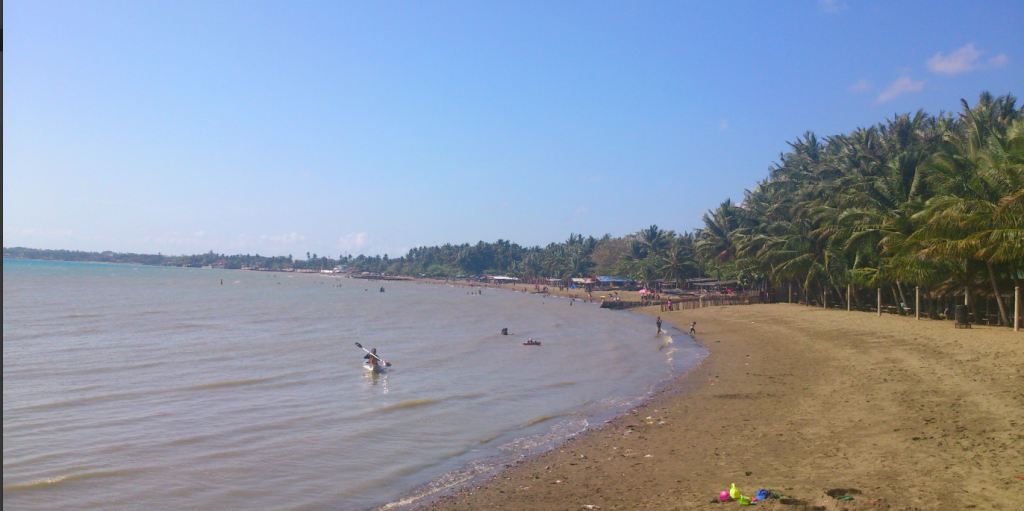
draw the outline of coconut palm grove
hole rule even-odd
[[[1011,324],[1007,298],[1024,277],[1024,112],[1011,94],[996,97],[985,91],[973,105],[963,99],[961,112],[933,115],[920,111],[901,115],[849,133],[822,137],[810,132],[792,142],[769,169],[769,176],[746,191],[740,203],[728,199],[703,216],[703,229],[680,233],[653,226],[619,238],[571,235],[565,242],[527,248],[506,240],[471,244],[419,247],[398,258],[357,256],[332,257],[306,254],[306,258],[208,254],[176,256],[76,252],[5,248],[5,256],[65,260],[94,260],[193,266],[218,262],[226,268],[316,269],[347,265],[356,271],[432,277],[507,275],[526,279],[544,277],[566,278],[613,274],[646,284],[707,276],[737,281],[742,287],[759,290],[776,300],[793,299],[813,306],[841,305],[866,310],[881,292],[887,303],[909,304],[919,290],[923,309],[934,318],[953,303],[968,303],[976,318],[982,309],[995,308],[1001,325]]]

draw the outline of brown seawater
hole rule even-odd
[[[377,506],[402,507],[579,433],[650,394],[663,382],[695,365],[707,352],[684,335],[654,337],[650,318],[561,299],[497,290],[408,283],[374,282],[314,275],[11,260],[3,260],[3,468],[4,507],[12,509],[363,509]],[[357,343],[377,348],[394,368],[381,376],[365,373]],[[529,337],[542,341],[540,348],[520,345]],[[505,326],[516,335],[505,337],[497,333]]]

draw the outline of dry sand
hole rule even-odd
[[[449,510],[512,509],[562,510],[601,509],[722,509],[740,504],[708,502],[733,482],[748,496],[763,488],[776,490],[784,499],[759,502],[760,509],[937,510],[986,509],[1016,510],[1024,501],[1024,443],[1024,334],[993,326],[956,331],[951,322],[813,308],[798,305],[776,304],[709,308],[665,313],[658,308],[634,309],[685,328],[697,320],[697,338],[710,349],[711,355],[667,390],[633,412],[500,473],[480,485],[443,498],[426,507]],[[854,500],[837,501],[845,492]]]

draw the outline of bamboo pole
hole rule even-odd
[[[877,292],[877,315],[880,317],[882,314],[882,289],[878,287]]]
[[[1015,306],[1014,327],[1014,331],[1020,331],[1021,306],[1020,301],[1021,290],[1020,286],[1015,286]]]
[[[847,294],[846,298],[847,302],[847,311],[851,311],[851,286],[852,285],[848,284],[847,289]]]
[[[915,286],[915,308],[916,320],[920,320],[920,290],[919,286]]]

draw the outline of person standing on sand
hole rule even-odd
[[[696,321],[693,321],[691,324],[689,332],[690,335],[695,335],[695,329]]]
[[[660,334],[662,330],[662,320],[659,315],[656,320],[657,329],[657,333],[656,335]]]

